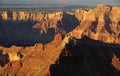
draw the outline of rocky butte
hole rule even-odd
[[[120,7],[118,6],[109,6],[100,4],[94,8],[89,10],[86,10],[81,8],[74,11],[61,12],[59,11],[54,12],[34,11],[0,11],[0,66],[0,75],[3,76],[120,76],[120,21]]]

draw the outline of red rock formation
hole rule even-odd
[[[62,42],[62,36],[59,34],[57,34],[54,39],[53,41],[48,44],[43,46],[42,44],[36,44],[33,46],[25,47],[21,47],[13,46],[9,48],[1,47],[1,51],[2,50],[6,53],[8,54],[10,61],[11,62],[8,62],[5,66],[0,69],[0,74],[3,75],[14,75],[21,76],[25,75],[30,76],[34,75],[38,76],[40,75],[42,76],[48,73],[49,73],[49,66],[55,62],[64,46],[64,45],[62,44],[66,42]],[[18,55],[18,53],[22,55],[24,57],[20,57],[20,55]]]
[[[49,19],[60,19],[62,15],[61,16],[62,12],[56,12],[50,13],[46,13],[39,11],[0,11],[0,17],[4,20],[8,20],[19,21],[24,20],[25,21],[29,20],[34,21],[41,21]]]
[[[99,40],[109,43],[118,43],[118,44],[120,43],[120,39],[119,35],[120,33],[119,29],[120,29],[119,25],[120,25],[119,23],[120,19],[119,17],[120,13],[120,7],[114,7],[103,5],[98,5],[97,7],[88,11],[79,10],[78,12],[78,9],[76,13],[79,15],[80,13],[80,16],[78,16],[80,21],[81,21],[80,25],[75,28],[72,33],[74,34],[72,35],[76,35],[73,33],[76,33],[77,34],[76,37],[79,38],[82,37],[80,36],[84,34],[86,35],[93,39],[98,40]],[[79,37],[78,37],[78,33],[79,33]],[[115,13],[116,11],[116,15]]]
[[[75,10],[74,14],[69,14],[69,12],[63,13],[64,12],[60,12],[48,13],[46,14],[42,12],[31,12],[15,11],[11,12],[3,11],[0,12],[0,20],[4,20],[0,23],[0,29],[2,29],[2,34],[0,31],[0,36],[3,36],[2,39],[3,40],[2,45],[5,41],[7,45],[8,44],[13,41],[16,40],[15,42],[17,42],[17,37],[22,37],[19,39],[25,38],[26,41],[23,40],[24,44],[34,41],[34,45],[28,46],[20,46],[20,47],[12,45],[12,46],[8,48],[6,47],[0,46],[0,50],[4,53],[0,55],[0,56],[9,61],[5,62],[0,58],[0,62],[3,62],[5,64],[0,67],[0,75],[7,76],[7,75],[11,75],[24,76],[24,75],[29,76],[40,76],[49,75],[49,69],[50,65],[55,63],[55,62],[58,58],[61,52],[69,41],[69,36],[80,38],[85,35],[86,35],[92,39],[97,40],[99,40],[108,43],[115,43],[120,44],[120,7],[114,7],[103,5],[99,5],[95,8],[87,11],[82,9]],[[119,62],[118,58],[114,55],[112,62],[113,60],[112,64],[115,68],[119,69]],[[9,20],[13,20],[15,24],[19,24],[19,27],[23,29],[19,30],[14,30],[18,28],[16,25],[8,26],[6,25],[8,24],[2,25],[1,24],[4,24],[4,22],[9,22],[10,24]],[[36,21],[35,25],[29,25],[25,22],[25,25],[20,24],[22,20],[24,21]],[[37,43],[37,39],[38,40],[42,40],[45,42],[49,40],[50,38],[51,42],[44,44]],[[33,35],[36,35],[36,29],[40,30],[40,33],[37,32],[37,37]],[[55,30],[55,32],[46,30],[50,28]],[[3,57],[3,55],[8,55],[7,59]],[[23,36],[23,33],[28,34],[26,38],[26,35]],[[11,39],[9,43],[9,40],[7,43],[7,39]],[[52,34],[56,37],[52,38]],[[50,33],[49,34],[49,35],[46,34]]]
[[[114,56],[112,59],[112,63],[111,64],[118,70],[120,70],[120,62],[119,58],[115,55]]]
[[[45,14],[44,12],[30,12],[20,11],[22,12],[12,11],[14,12],[1,11],[0,16],[1,16],[3,20],[30,20],[28,19],[35,21],[39,21],[32,27],[36,29],[41,29],[40,32],[41,33],[45,32],[46,34],[47,32],[47,28],[55,28],[56,32],[61,32],[65,34],[66,32],[68,33],[68,31],[71,27],[72,30],[69,31],[70,33],[71,31],[70,35],[78,38],[81,38],[81,35],[85,34],[86,35],[92,38],[92,39],[99,40],[109,43],[120,43],[120,38],[119,40],[120,32],[120,26],[119,28],[120,22],[120,16],[119,18],[120,12],[119,13],[120,7],[112,6],[114,7],[110,6],[102,5],[98,5],[96,8],[88,10],[81,9],[77,9],[74,13],[75,14],[70,14],[70,12],[66,12],[67,14],[60,12],[49,13]],[[76,17],[79,20],[80,24],[74,23],[73,21],[75,20],[72,16]],[[73,26],[77,27],[74,30]],[[78,26],[75,25],[77,24]],[[114,13],[115,12],[117,13]],[[40,18],[42,19],[39,19]]]

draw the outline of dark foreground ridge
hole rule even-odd
[[[111,44],[107,44],[100,41],[93,40],[89,38],[86,36],[83,37],[83,38],[79,40],[80,39],[71,38],[69,42],[62,51],[62,52],[59,57],[59,58],[56,62],[56,64],[52,64],[50,67],[50,72],[51,76],[120,76],[120,72],[114,68],[114,66],[112,64],[112,60],[114,53],[119,59],[120,57],[120,55],[118,54],[117,54],[120,48],[120,45]]]

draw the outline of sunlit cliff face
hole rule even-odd
[[[120,29],[119,24],[120,26],[119,20],[120,22],[120,16],[119,18],[120,12],[119,13],[120,9],[119,7],[111,7],[103,5],[99,5],[94,9],[92,9],[87,11],[81,10],[83,9],[76,10],[76,14],[75,14],[78,18],[81,21],[79,26],[74,29],[73,33],[75,33],[76,32],[77,34],[77,30],[82,34],[84,34],[88,36],[93,39],[98,40],[99,40],[109,43],[119,43],[120,41],[119,37],[120,35],[120,31],[117,29]],[[81,13],[85,12],[84,13],[84,14]],[[115,13],[116,11],[116,15]]]
[[[20,21],[21,22],[24,22],[21,25],[24,25],[23,29],[26,25],[30,25],[30,27],[28,28],[35,29],[39,29],[39,33],[43,33],[43,32],[47,33],[47,29],[50,28],[51,28],[55,29],[56,33],[58,32],[63,34],[68,33],[72,36],[76,37],[77,38],[81,38],[81,35],[85,34],[86,35],[93,39],[98,40],[100,40],[109,43],[120,43],[120,38],[119,40],[120,34],[120,26],[119,28],[120,22],[120,16],[119,18],[120,12],[120,7],[112,7],[104,5],[98,5],[96,8],[88,10],[80,9],[75,10],[77,11],[70,13],[72,12],[54,12],[48,13],[37,11],[3,11],[0,12],[0,16],[2,20],[2,25],[5,25],[4,22],[3,21],[7,21],[9,20],[15,22],[11,24],[14,25],[20,25]],[[5,24],[8,25],[11,23],[7,23],[9,24]],[[25,21],[25,25],[24,23]]]
[[[34,21],[41,21],[51,19],[60,19],[61,17],[62,12],[57,12],[51,13],[53,12],[49,13],[45,13],[40,11],[2,11],[1,10],[0,15],[3,20],[8,20],[17,21],[21,21],[21,20],[25,21],[29,20]]]
[[[62,70],[57,70],[61,67],[64,71],[65,70],[63,66],[65,66],[69,64],[71,66],[66,66],[69,67],[72,71],[71,65],[80,65],[77,69],[81,70],[80,72],[76,71],[69,72],[71,73],[73,72],[77,75],[76,73],[85,75],[89,76],[89,74],[93,75],[97,75],[106,76],[110,74],[114,76],[120,75],[118,71],[119,71],[119,55],[117,55],[119,49],[120,39],[120,7],[115,6],[99,5],[93,9],[87,10],[81,9],[77,9],[73,12],[70,11],[66,12],[55,12],[33,11],[0,11],[0,63],[1,67],[0,68],[0,75],[4,76],[9,75],[13,75],[22,76],[26,75],[31,76],[35,75],[36,76],[52,75],[54,76],[54,74],[58,73],[62,76]],[[73,62],[75,61],[80,63],[81,64],[75,63]],[[95,62],[95,66],[91,66],[94,64]],[[96,66],[101,66],[101,68]],[[93,71],[88,71],[91,69]],[[105,64],[105,68],[103,67]],[[76,69],[75,67],[73,68]],[[93,69],[91,68],[94,67]]]

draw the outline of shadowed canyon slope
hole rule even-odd
[[[3,76],[11,76],[9,75],[16,76],[109,76],[119,76],[120,74],[120,66],[119,62],[120,55],[119,57],[120,47],[120,6],[115,6],[99,5],[94,8],[89,10],[80,9],[74,10],[76,11],[60,12],[61,11],[55,12],[33,11],[0,11],[0,66],[0,75]]]
[[[79,38],[84,34],[88,36],[93,39],[103,41],[109,43],[120,43],[120,38],[119,40],[120,34],[120,13],[120,7],[116,6],[111,7],[111,6],[102,5],[98,5],[96,8],[88,10],[80,9],[78,9],[74,12],[50,12],[32,11],[0,11],[0,18],[1,20],[0,25],[1,23],[0,29],[4,29],[2,32],[8,31],[12,33],[7,33],[8,34],[15,34],[11,32],[15,30],[16,29],[18,33],[19,31],[21,35],[22,31],[24,33],[22,34],[30,32],[29,33],[31,37],[32,32],[33,33],[35,33],[38,35],[37,33],[43,34],[46,33],[46,34],[52,30],[56,32],[54,33],[60,33],[64,35],[64,34],[68,33],[72,36],[76,35],[74,36],[78,38]],[[6,35],[4,39],[7,38]],[[25,28],[26,30],[26,31],[24,30]],[[11,29],[13,28],[14,30]],[[35,29],[37,30],[32,30]],[[0,34],[1,35],[4,33]],[[29,37],[28,35],[27,37]],[[9,25],[11,26],[8,26]]]

